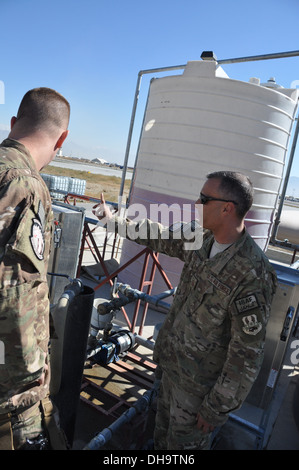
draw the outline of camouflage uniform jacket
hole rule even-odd
[[[52,217],[51,200],[47,187],[39,174],[28,150],[20,143],[11,139],[5,139],[0,146],[0,334],[1,344],[4,348],[4,356],[0,362],[0,414],[30,406],[46,396],[49,388],[49,376],[42,387],[36,380],[41,376],[48,353],[49,329],[49,311],[48,286],[46,277],[50,246],[52,226]]]
[[[182,240],[173,240],[171,236],[162,236],[165,230],[158,224],[144,220],[136,224],[126,222],[126,237],[151,248],[155,251],[179,258],[185,263],[172,305],[158,336],[154,351],[154,359],[182,389],[197,395],[203,400],[198,412],[212,425],[221,425],[226,421],[229,413],[241,406],[258,374],[262,361],[266,326],[269,316],[272,299],[277,283],[275,271],[262,251],[245,230],[241,238],[224,251],[209,259],[209,253],[215,238],[208,230],[204,235],[201,249],[186,251]],[[124,233],[124,222],[118,221],[117,230]],[[157,238],[150,240],[146,237],[151,233],[159,233]],[[137,231],[143,236],[136,236]]]

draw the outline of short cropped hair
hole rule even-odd
[[[50,133],[59,129],[67,129],[69,123],[70,113],[70,103],[59,93],[52,89],[44,87],[39,87],[28,91],[24,96],[20,104],[17,115],[17,120],[20,125],[27,130],[35,131],[41,129],[49,132]]]
[[[207,175],[208,180],[213,178],[220,180],[219,191],[221,197],[232,200],[236,202],[236,213],[239,218],[243,219],[249,210],[252,205],[253,201],[254,191],[252,183],[248,177],[242,173],[230,171],[217,171]]]

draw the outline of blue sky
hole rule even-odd
[[[109,161],[122,163],[124,158],[137,77],[140,70],[185,64],[190,60],[199,60],[203,50],[213,50],[218,58],[222,59],[299,50],[298,32],[299,0],[253,0],[242,2],[233,0],[204,2],[197,0],[152,0],[147,2],[140,0],[83,0],[0,0],[1,37],[1,51],[0,80],[4,86],[4,99],[0,105],[0,129],[7,129],[12,115],[16,113],[21,98],[28,89],[38,86],[49,86],[64,94],[71,104],[72,109],[68,149],[73,148],[72,154],[76,157],[81,148],[81,156],[99,156]],[[289,88],[292,81],[299,80],[299,57],[227,65],[223,67],[231,78],[247,81],[252,76],[259,77],[263,83],[273,75],[282,86]],[[135,157],[135,146],[139,136],[139,128],[151,76],[143,76],[141,91],[129,163],[133,164]],[[291,174],[299,176],[299,151]]]

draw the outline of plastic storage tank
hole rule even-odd
[[[264,251],[267,247],[282,179],[285,160],[298,102],[298,90],[274,86],[273,79],[267,84],[261,85],[258,79],[251,79],[247,82],[230,79],[216,61],[212,60],[188,61],[183,74],[155,79],[151,81],[147,106],[141,135],[134,178],[129,205],[142,204],[147,210],[147,217],[168,224],[161,217],[161,213],[150,210],[152,204],[178,204],[182,207],[197,200],[208,173],[219,170],[230,170],[243,172],[250,177],[255,189],[254,203],[246,219],[247,230]],[[120,280],[138,289],[143,261],[142,256],[118,275]],[[159,260],[173,286],[178,284],[182,266],[181,261],[160,254]],[[124,239],[121,260],[121,266],[143,249],[133,242]],[[167,287],[157,271],[153,293],[163,292]]]

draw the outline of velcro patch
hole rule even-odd
[[[39,219],[43,228],[44,228],[45,224],[45,211],[42,203],[41,202],[40,200],[39,202],[38,209],[38,213]]]
[[[255,295],[253,294],[252,294],[248,296],[237,300],[235,302],[236,307],[239,313],[243,313],[244,312],[255,308],[259,305]]]
[[[214,286],[225,294],[228,295],[230,294],[231,290],[228,286],[223,283],[218,279],[211,274],[209,273],[207,276],[207,278]]]
[[[253,315],[244,316],[242,319],[243,325],[242,329],[244,332],[246,334],[255,336],[256,335],[262,330],[262,323],[258,320],[256,314],[251,314]]]
[[[41,224],[39,220],[35,218],[32,221],[31,231],[31,235],[30,240],[33,251],[35,255],[39,260],[43,260],[44,256],[45,244],[43,229]]]

